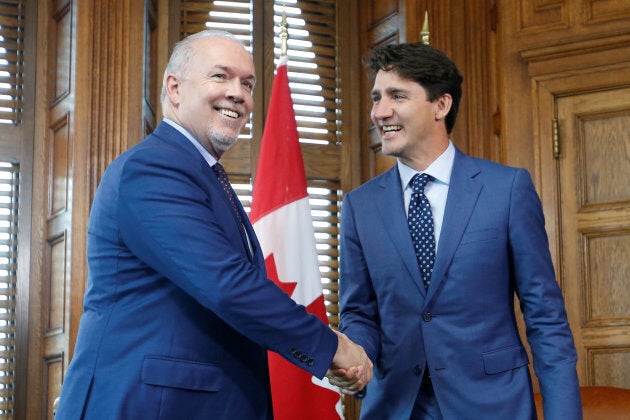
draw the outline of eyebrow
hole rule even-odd
[[[409,92],[405,89],[398,88],[392,87],[385,89],[385,93],[389,95],[401,93],[407,94]],[[377,89],[373,89],[371,93],[372,96],[381,94],[381,90]]]
[[[215,67],[227,73],[231,74],[235,74],[236,72],[232,67],[223,65],[216,65]],[[251,80],[254,85],[256,81],[256,78],[254,74],[251,74],[247,76],[242,78],[244,80]]]

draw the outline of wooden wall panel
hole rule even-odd
[[[582,271],[586,273],[582,283],[585,309],[584,324],[588,327],[610,327],[623,326],[630,327],[630,317],[628,313],[628,302],[630,302],[630,288],[628,287],[630,275],[630,266],[627,262],[630,248],[630,232],[623,230],[619,232],[610,232],[611,225],[590,229],[583,237],[587,260],[580,262],[585,266]]]
[[[46,262],[47,271],[44,289],[46,293],[44,317],[44,336],[50,337],[64,333],[66,309],[66,285],[68,280],[67,275],[67,233],[65,231],[48,239],[47,243]]]
[[[51,32],[52,36],[52,45],[54,49],[50,51],[49,57],[53,62],[51,71],[54,76],[50,83],[53,92],[49,100],[54,103],[59,101],[70,93],[70,89],[72,73],[71,58],[72,52],[67,48],[71,45],[72,25],[71,7],[70,2],[64,2],[54,13],[52,18],[54,22]]]
[[[41,418],[44,419],[54,419],[54,410],[56,407],[56,399],[60,392],[64,368],[67,362],[64,353],[46,355],[44,359],[44,365],[42,379],[44,392],[41,399],[41,403],[44,408]]]
[[[516,7],[518,12],[519,29],[521,32],[532,31],[536,31],[540,32],[545,31],[568,28],[570,26],[569,21],[569,0],[519,0]]]
[[[48,179],[50,180],[48,218],[52,218],[68,210],[69,185],[71,173],[71,168],[68,166],[71,161],[71,153],[72,149],[71,145],[69,121],[70,114],[66,113],[59,119],[51,124],[48,137],[49,142],[48,153]]]
[[[622,388],[630,389],[630,378],[627,374],[627,366],[630,366],[630,346],[609,346],[607,347],[587,347],[586,352],[587,366],[589,366],[588,373],[586,376],[587,383],[597,386],[614,386]]]
[[[592,0],[584,2],[584,23],[589,24],[609,23],[615,21],[622,21],[630,19],[630,5],[627,1],[619,0]]]
[[[628,148],[628,133],[630,133],[630,113],[627,109],[620,112],[608,112],[593,114],[581,115],[577,122],[579,147],[585,158],[581,165],[582,170],[579,174],[584,190],[582,197],[582,206],[619,202],[630,202],[630,161],[626,153],[622,153]],[[594,143],[587,140],[596,138],[607,140],[601,143]]]
[[[48,200],[46,229],[47,247],[45,265],[45,283],[43,304],[46,309],[41,333],[44,338],[42,357],[45,375],[42,379],[42,403],[46,404],[44,409],[49,412],[52,408],[51,403],[58,397],[61,386],[61,378],[66,367],[63,362],[68,351],[68,320],[66,314],[67,289],[70,273],[67,269],[71,241],[67,234],[71,229],[71,218],[72,206],[70,202],[72,178],[73,153],[73,142],[71,122],[72,116],[74,84],[73,79],[73,7],[70,1],[53,2],[54,8],[51,16],[49,33],[53,34],[54,48],[49,51],[49,61],[52,67],[48,72],[50,78],[47,117],[49,124],[45,139],[47,175],[44,179],[46,185]]]

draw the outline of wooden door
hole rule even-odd
[[[75,98],[77,93],[75,57],[76,35],[75,27],[76,11],[72,0],[38,1],[38,44],[46,47],[38,49],[36,94],[37,100],[34,153],[33,218],[33,233],[31,247],[32,274],[30,280],[29,317],[29,358],[27,400],[27,418],[53,419],[54,403],[60,392],[64,370],[67,366],[70,340],[70,321],[69,314],[72,250],[72,218],[76,147],[75,139],[76,125]],[[16,417],[20,418],[22,413],[16,413]]]
[[[551,162],[552,142],[541,142],[543,196],[556,196],[556,211],[551,218],[558,229],[552,229],[552,246],[556,247],[558,278],[565,296],[567,310],[578,352],[578,373],[581,385],[603,385],[630,388],[630,66],[624,68],[601,70],[543,81],[539,85],[539,106],[538,121],[542,138],[553,138],[552,120],[555,115],[557,123],[556,160]]]
[[[604,385],[630,388],[630,87],[625,86],[600,91],[586,92],[557,98],[557,114],[563,151],[559,163],[561,250],[562,281],[567,299],[567,308],[578,350],[580,383],[584,385]]]
[[[578,372],[581,385],[612,385],[630,387],[630,264],[630,192],[629,181],[630,85],[630,3],[626,1],[558,0],[542,6],[538,0],[498,0],[497,4],[498,20],[498,64],[502,86],[498,115],[501,119],[500,139],[507,164],[529,168],[542,201],[552,256],[578,350]]]

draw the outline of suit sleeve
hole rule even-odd
[[[340,318],[340,329],[352,340],[363,347],[372,362],[377,361],[380,351],[380,324],[376,296],[368,269],[355,223],[355,217],[351,193],[345,197],[342,209],[340,247],[343,251],[340,261],[340,278],[339,293],[341,313]]]
[[[576,372],[577,356],[571,331],[568,322],[562,293],[556,281],[550,253],[541,204],[530,177],[526,170],[519,170],[515,177],[510,207],[509,226],[510,244],[513,261],[517,292],[525,321],[527,338],[531,348],[534,361],[534,368],[539,381],[543,398],[545,419],[581,419],[581,405],[578,380]]]
[[[333,331],[316,317],[307,313],[304,307],[297,304],[267,278],[264,269],[249,261],[247,254],[236,248],[229,238],[239,234],[237,225],[230,221],[231,215],[224,201],[217,196],[219,192],[204,177],[210,174],[212,170],[191,164],[191,156],[147,148],[129,158],[125,164],[120,178],[118,214],[122,239],[137,257],[179,287],[246,337],[278,353],[288,360],[322,379],[337,349],[337,338]],[[295,351],[307,356],[307,362],[295,360]]]

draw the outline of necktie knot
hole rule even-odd
[[[413,193],[418,193],[423,194],[425,187],[429,181],[433,180],[432,176],[425,173],[418,173],[413,176],[410,183]]]

